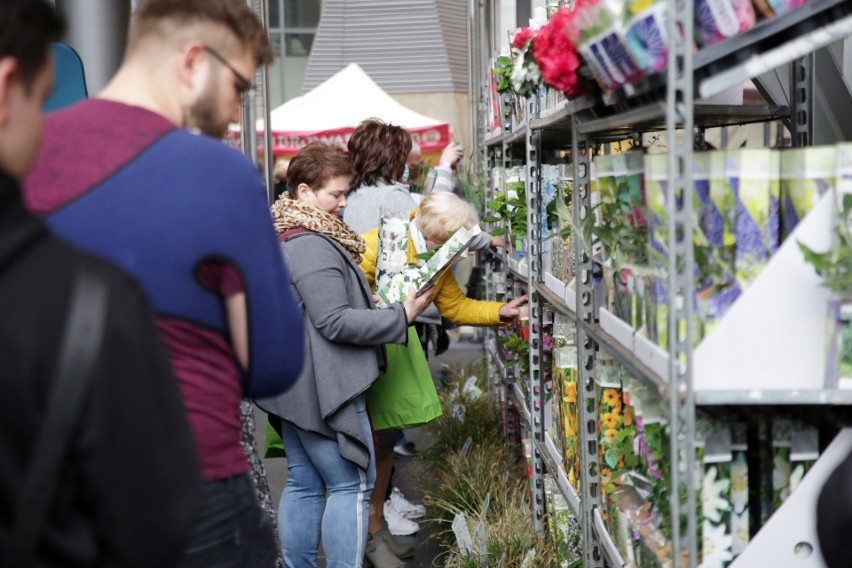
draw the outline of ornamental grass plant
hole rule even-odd
[[[484,363],[471,367],[453,367],[446,366],[441,370],[442,382],[438,393],[444,416],[429,423],[423,428],[432,436],[433,444],[421,453],[418,458],[427,469],[440,469],[448,456],[460,450],[469,438],[472,447],[486,446],[490,447],[505,446],[501,410],[486,392],[487,388],[483,380],[479,378],[484,376]]]
[[[419,484],[424,493],[429,519],[435,526],[435,534],[446,551],[434,564],[450,567],[512,566],[545,567],[556,566],[554,544],[538,537],[533,527],[529,497],[530,487],[522,465],[514,462],[514,454],[507,445],[500,409],[485,391],[483,365],[479,365],[479,374],[471,374],[471,368],[444,367],[439,395],[445,415],[426,426],[435,443],[418,456]],[[473,540],[474,553],[467,555],[460,550],[452,527],[453,521],[459,513],[463,514]]]

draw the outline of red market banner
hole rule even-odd
[[[354,131],[356,127],[343,127],[341,128],[320,131],[298,132],[291,132],[281,131],[272,133],[273,149],[273,154],[277,156],[290,156],[294,155],[311,142],[319,141],[346,149],[349,138]],[[440,151],[453,141],[451,128],[448,123],[416,128],[406,128],[412,137],[412,141],[420,146],[422,152]],[[227,136],[227,142],[237,147],[240,145],[240,131],[231,130]],[[263,131],[257,131],[259,152],[263,153]]]

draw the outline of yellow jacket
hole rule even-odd
[[[504,303],[499,302],[479,301],[467,298],[459,287],[452,270],[447,270],[436,282],[432,298],[434,303],[441,315],[457,325],[476,325],[480,326],[499,325],[505,323],[501,321],[499,310]],[[365,274],[371,287],[375,286],[375,277],[378,242],[378,227],[368,233],[362,235],[366,243],[366,250],[362,257],[360,267]],[[410,236],[407,251],[409,264],[417,264],[416,251]]]

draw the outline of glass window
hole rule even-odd
[[[321,9],[319,0],[285,0],[284,4],[285,16],[284,22],[286,28],[316,28],[319,22]]]
[[[285,33],[286,56],[306,57],[310,55],[312,45],[315,35],[312,33]]]
[[[271,0],[268,2],[269,16],[269,28],[279,28],[281,24],[280,5],[278,0]]]

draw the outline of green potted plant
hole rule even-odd
[[[823,278],[823,286],[830,290],[835,300],[831,303],[835,314],[833,331],[830,338],[829,353],[829,371],[838,382],[842,379],[852,380],[852,193],[842,193],[837,199],[834,234],[834,246],[827,251],[817,252],[800,242],[797,243],[807,262],[811,264]]]

